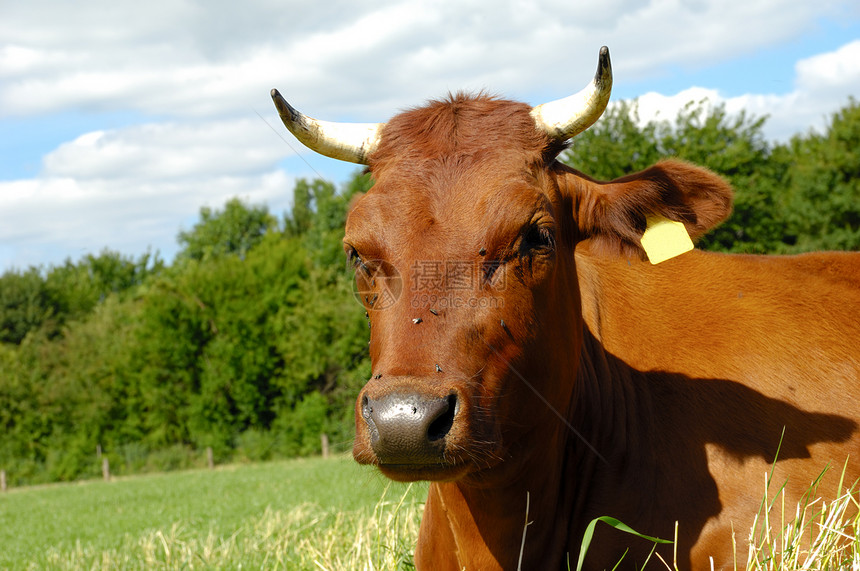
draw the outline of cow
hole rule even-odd
[[[643,171],[608,182],[597,181],[557,160],[572,138],[595,122],[607,106],[612,80],[609,52],[603,47],[594,79],[580,93],[534,107],[484,94],[456,94],[398,114],[385,124],[343,124],[319,121],[297,111],[274,89],[271,94],[284,124],[303,144],[327,156],[368,166],[375,185],[354,201],[346,222],[344,244],[370,324],[372,375],[356,399],[354,458],[396,481],[431,481],[415,552],[416,568],[437,570],[564,569],[576,567],[586,527],[596,518],[610,515],[646,535],[676,541],[656,548],[663,559],[681,569],[731,569],[746,562],[746,540],[763,497],[782,488],[787,502],[797,502],[820,475],[817,492],[832,498],[840,481],[853,483],[860,472],[860,254],[819,253],[787,257],[719,254],[693,250],[654,264],[644,258],[642,235],[662,222],[672,224],[695,240],[731,214],[733,190],[713,172],[676,159],[663,160]],[[600,524],[583,562],[586,569],[658,565],[653,542]]]

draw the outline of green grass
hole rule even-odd
[[[389,482],[372,469],[356,465],[349,456],[325,460],[318,458],[123,478],[109,482],[95,481],[14,489],[0,496],[0,569],[117,570],[180,569],[274,569],[340,571],[359,569],[412,569],[412,555],[427,488],[426,484],[408,486]],[[848,569],[860,571],[860,496],[854,487],[830,503],[815,499],[817,490],[814,485],[800,506],[787,506],[780,490],[771,498],[767,494],[753,530],[735,532],[738,567],[759,571],[798,569]],[[675,569],[673,562],[665,562],[665,569]]]
[[[427,487],[392,484],[372,470],[358,466],[349,457],[331,459],[308,459],[116,479],[110,482],[97,481],[16,489],[0,495],[0,569],[210,569],[267,568],[297,569],[408,568]]]

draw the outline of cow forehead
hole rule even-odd
[[[406,252],[408,244],[420,243],[423,254],[452,255],[458,250],[477,251],[481,248],[491,248],[494,243],[509,241],[535,217],[553,210],[542,179],[524,171],[487,172],[486,164],[465,173],[452,172],[443,168],[435,169],[431,177],[421,177],[410,171],[383,179],[355,203],[347,221],[345,241],[366,253],[380,256],[387,251]]]
[[[404,112],[392,118],[384,127],[378,147],[369,159],[371,171],[383,173],[391,164],[414,164],[429,160],[438,160],[444,157],[473,157],[478,163],[490,160],[499,153],[519,153],[524,160],[538,161],[553,142],[546,134],[538,130],[530,114],[531,106],[518,102],[498,99],[484,95],[472,96],[459,93],[441,101],[432,101],[425,106]]]
[[[485,97],[457,96],[396,116],[385,126],[379,147],[369,162],[375,185],[367,194],[356,202],[347,222],[347,240],[370,236],[393,247],[407,232],[411,237],[424,232],[440,232],[458,242],[457,233],[480,237],[498,226],[519,226],[546,202],[546,156],[553,142],[535,128],[528,105]]]

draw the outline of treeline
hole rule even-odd
[[[179,234],[180,251],[171,266],[152,255],[133,260],[110,251],[46,270],[9,271],[0,278],[0,323],[4,324],[0,349],[0,469],[6,469],[11,485],[98,476],[97,448],[108,456],[113,474],[179,468],[206,462],[201,452],[211,446],[217,460],[255,460],[317,452],[323,431],[343,449],[351,445],[353,398],[371,372],[367,355],[368,328],[363,309],[354,299],[341,245],[344,220],[351,195],[369,188],[368,176],[356,175],[340,193],[329,183],[299,181],[294,189],[295,205],[291,214],[278,221],[264,205],[248,205],[234,198],[218,211],[203,208],[195,228]]]
[[[171,469],[205,463],[202,451],[211,446],[218,460],[256,460],[316,453],[323,431],[343,450],[351,445],[354,396],[370,374],[367,346],[369,332],[362,307],[355,301],[340,243],[349,199],[370,187],[368,176],[357,174],[339,191],[326,181],[297,182],[292,212],[278,219],[263,206],[231,200],[220,210],[202,209],[196,226],[178,235],[181,251],[170,265],[151,253],[136,259],[108,251],[56,267],[9,271],[0,278],[0,469],[5,469],[12,485],[98,476],[97,448],[109,457],[113,473]],[[597,125],[576,139],[563,158],[574,167],[597,178],[610,179],[647,167],[664,156],[677,156],[709,167],[730,179],[738,192],[733,217],[701,242],[702,247],[721,251],[787,253],[821,249],[860,249],[860,106],[853,100],[832,118],[825,134],[801,134],[785,145],[771,145],[762,136],[763,119],[727,116],[724,109],[691,104],[672,122],[639,124],[634,104],[611,108]]]

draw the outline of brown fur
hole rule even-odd
[[[396,291],[390,304],[369,304],[373,376],[357,398],[355,458],[398,480],[432,479],[416,554],[418,569],[515,569],[522,554],[522,569],[557,569],[575,565],[584,528],[594,516],[613,515],[643,533],[671,538],[677,520],[679,568],[708,569],[713,555],[716,568],[731,568],[731,529],[736,529],[741,559],[751,519],[764,492],[764,474],[774,460],[783,426],[786,434],[776,465],[775,487],[787,481],[788,501],[794,501],[830,461],[835,467],[821,490],[831,494],[835,476],[851,452],[847,480],[860,477],[858,422],[860,415],[860,255],[821,254],[791,258],[729,256],[692,252],[655,266],[641,260],[639,241],[648,212],[682,221],[695,238],[729,215],[732,191],[717,175],[680,161],[664,161],[642,172],[603,184],[553,161],[561,146],[536,131],[526,105],[489,98],[458,96],[398,115],[388,123],[369,166],[377,184],[354,204],[346,226],[345,247],[363,260],[356,276],[368,299]],[[386,465],[377,459],[361,402],[398,394],[457,399],[458,407],[438,462]],[[626,565],[641,564],[651,545],[609,528],[600,528],[585,563],[588,569],[611,568],[627,549]],[[452,267],[473,267],[476,276],[465,288]],[[520,555],[527,493],[530,501],[524,549]],[[427,280],[427,266],[439,272]],[[660,549],[671,562],[671,549]]]

